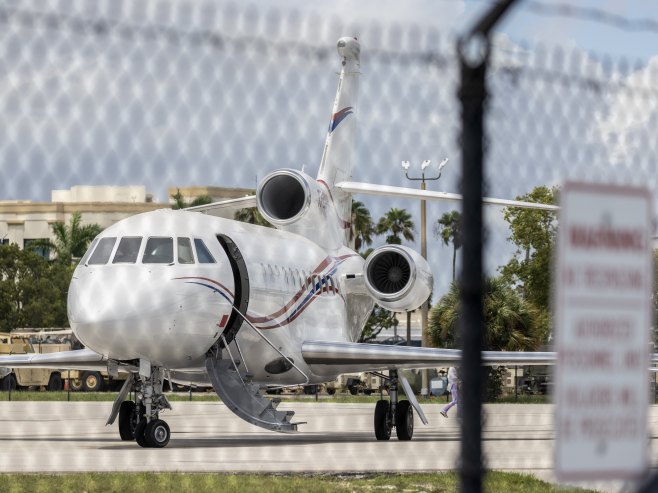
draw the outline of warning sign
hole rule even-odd
[[[653,261],[651,245],[652,217],[651,195],[647,189],[577,183],[566,183],[561,193],[561,207],[559,221],[557,263],[554,279],[555,301],[555,338],[558,355],[555,376],[556,475],[566,480],[593,479],[632,479],[643,475],[647,469],[647,429],[649,345],[652,322]]]

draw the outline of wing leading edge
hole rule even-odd
[[[392,346],[377,344],[316,341],[305,341],[302,346],[302,355],[307,364],[313,366],[313,370],[320,374],[344,373],[368,371],[378,371],[390,369],[411,369],[453,366],[461,361],[461,351],[453,349],[430,348],[403,346]],[[556,352],[523,352],[501,351],[483,351],[483,361],[485,365],[548,365],[556,362]]]
[[[453,193],[439,192],[401,187],[354,182],[341,182],[336,185],[336,187],[347,193],[351,193],[388,196],[408,198],[418,198],[427,200],[448,201],[463,201],[462,195]],[[515,207],[553,211],[559,210],[558,206],[547,204],[483,197],[482,201],[486,204],[508,207]]]
[[[66,351],[51,353],[31,353],[0,356],[0,367],[19,368],[25,367],[34,368],[66,369],[75,370],[106,370],[108,361],[101,355],[89,349],[82,349],[80,350]]]
[[[235,212],[243,209],[257,207],[256,196],[252,195],[235,199],[231,199],[223,201],[197,206],[186,208],[185,211],[193,211],[200,212],[215,216],[224,217],[232,217]]]

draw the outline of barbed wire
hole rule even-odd
[[[621,30],[637,32],[644,31],[658,34],[658,20],[650,19],[629,18],[619,14],[602,9],[593,7],[585,7],[562,3],[546,3],[533,0],[518,1],[514,8],[522,8],[538,16],[567,18],[588,21],[611,26]],[[493,5],[501,2],[489,0],[477,0],[482,3]],[[449,2],[454,2],[457,0],[443,0]]]
[[[158,24],[133,24],[105,18],[89,18],[67,14],[39,11],[10,7],[0,7],[0,24],[8,24],[14,19],[22,27],[30,29],[44,28],[55,31],[65,29],[73,35],[105,37],[112,35],[129,42],[137,39],[148,42],[163,41],[173,45],[185,44],[192,47],[204,45],[219,51],[229,49],[242,52],[249,50],[257,54],[269,55],[289,56],[291,52],[304,57],[311,57],[320,61],[335,56],[335,49],[331,47],[319,47],[301,40],[290,40],[282,41],[270,38],[246,35],[225,35],[216,30],[204,29],[186,29]],[[369,49],[366,56],[371,59],[377,59],[384,63],[395,63],[399,64],[414,63],[443,67],[455,56],[450,53],[423,50],[402,52],[375,48]]]
[[[548,16],[568,18],[590,21],[608,25],[622,30],[631,31],[645,31],[658,34],[658,21],[651,19],[631,19],[615,13],[601,9],[590,7],[584,7],[561,3],[545,3],[532,0],[527,0],[519,3],[518,6],[522,7],[535,14]]]
[[[302,40],[288,40],[284,41],[252,35],[226,35],[212,29],[187,29],[159,24],[133,24],[105,18],[89,18],[68,14],[38,11],[12,7],[0,7],[0,25],[7,25],[14,21],[25,28],[32,29],[44,28],[55,31],[65,29],[74,35],[102,37],[115,36],[127,42],[138,40],[150,42],[163,41],[174,46],[186,45],[190,47],[206,46],[219,51],[248,52],[265,56],[289,56],[291,52],[303,57],[311,57],[319,62],[334,56],[334,47],[319,47]],[[565,72],[568,62],[561,71],[555,67],[538,69],[526,66],[500,66],[501,72],[512,79],[525,75],[564,85],[574,84],[597,91],[608,89],[634,91],[646,97],[655,97],[658,91],[650,88],[633,87],[621,80],[612,80],[603,73],[614,70],[610,60],[603,60],[604,69],[600,76],[572,74]],[[400,66],[415,64],[444,68],[454,63],[455,53],[446,50],[396,51],[381,49],[368,49],[367,58],[383,64],[395,64]],[[618,65],[621,73],[628,71],[632,64],[621,61]]]

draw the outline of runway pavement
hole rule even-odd
[[[110,402],[0,402],[0,472],[150,471],[297,472],[441,471],[455,469],[460,449],[459,424],[454,415],[446,419],[439,415],[440,405],[423,406],[431,424],[424,427],[417,417],[414,438],[411,442],[401,442],[394,438],[387,442],[375,441],[373,429],[373,405],[298,402],[282,403],[279,409],[296,410],[295,421],[306,421],[297,434],[280,434],[266,431],[248,424],[236,417],[221,403],[203,402],[174,402],[173,410],[162,414],[172,429],[172,440],[166,449],[142,449],[133,442],[122,442],[119,438],[117,425],[104,426],[111,407]],[[488,468],[534,474],[542,479],[553,481],[553,452],[554,438],[552,405],[526,405],[500,404],[486,406],[486,420],[483,447]],[[650,414],[653,438],[658,428],[658,409],[653,405]],[[621,484],[602,483],[593,485],[605,491],[620,491]],[[656,440],[651,439],[652,464],[658,463]]]

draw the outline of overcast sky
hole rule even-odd
[[[334,42],[342,35],[357,35],[362,43],[362,79],[359,115],[359,158],[354,180],[396,185],[407,184],[398,164],[408,158],[417,168],[423,159],[452,159],[441,180],[429,185],[430,190],[457,191],[459,182],[457,68],[454,56],[454,36],[465,31],[490,4],[482,1],[439,0],[402,2],[389,0],[314,2],[295,0],[263,1],[245,7],[223,2],[155,0],[139,1],[9,0],[0,27],[0,199],[50,200],[50,190],[85,184],[143,184],[162,202],[168,186],[204,185],[254,187],[258,178],[279,167],[304,167],[311,176],[317,172],[340,68]],[[609,179],[637,184],[657,182],[658,95],[646,90],[650,76],[656,88],[658,33],[624,31],[602,23],[538,13],[520,2],[498,29],[490,85],[488,195],[507,199],[530,191],[534,186],[559,184],[564,178]],[[498,210],[487,210],[490,227],[489,272],[506,261],[512,251]],[[658,17],[650,2],[577,2],[633,19]],[[449,286],[451,250],[432,239],[429,253],[439,295]],[[376,219],[392,206],[409,208],[419,226],[418,203],[364,199]],[[454,207],[453,203],[428,207],[429,224]],[[549,68],[553,76],[540,75]]]

